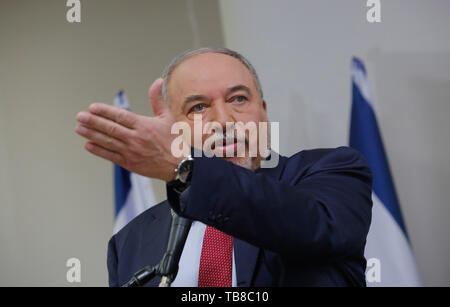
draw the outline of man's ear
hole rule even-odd
[[[262,103],[264,111],[267,112],[267,105],[265,100],[263,100]]]
[[[267,104],[265,100],[262,100],[262,106],[263,110],[261,114],[262,116],[263,121],[268,121],[267,112]]]
[[[157,78],[150,87],[148,93],[151,105],[152,105],[154,116],[158,116],[167,111],[169,109],[164,101],[162,93],[163,79],[161,78]]]

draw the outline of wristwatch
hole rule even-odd
[[[189,185],[191,181],[192,173],[194,162],[194,160],[191,155],[189,155],[180,162],[175,170],[176,175],[175,180],[181,182],[182,184]]]

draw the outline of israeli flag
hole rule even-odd
[[[381,136],[370,98],[366,70],[363,63],[355,57],[352,61],[352,90],[353,96],[351,116],[350,139],[350,146],[360,151],[365,157],[373,173],[373,189],[372,198],[373,202],[372,221],[367,240],[365,254],[367,261],[367,269],[366,278],[368,286],[420,286],[421,284],[416,265],[396,194]]]
[[[114,165],[115,211],[115,220],[114,233],[116,233],[138,215],[147,209],[156,204],[156,201],[153,189],[149,178],[133,173],[115,164]],[[129,110],[130,108],[127,98],[124,92],[120,91],[114,100],[114,105]]]

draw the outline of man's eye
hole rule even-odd
[[[246,96],[245,96],[239,95],[241,96],[236,96],[231,99],[232,102],[242,103],[248,100]]]
[[[206,107],[205,104],[198,104],[194,106],[189,110],[189,113],[194,112],[202,112],[205,108]]]

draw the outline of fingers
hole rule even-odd
[[[78,134],[88,139],[92,142],[101,146],[109,150],[117,152],[122,152],[126,145],[121,141],[98,131],[89,127],[82,125],[78,125],[75,130]]]
[[[112,162],[121,166],[124,161],[123,157],[118,153],[107,149],[100,146],[96,144],[91,142],[87,142],[85,145],[85,149],[91,153],[99,157],[103,158]]]
[[[93,114],[86,112],[79,112],[76,118],[80,123],[102,133],[106,134],[106,135],[117,139],[123,141],[125,144],[132,135],[132,130],[129,129],[121,125],[116,122]]]
[[[149,89],[149,98],[153,109],[154,115],[154,116],[158,116],[165,112],[168,108],[163,98],[162,91],[163,79],[161,78],[156,79]]]
[[[89,110],[92,114],[95,114],[99,116],[104,117],[131,129],[135,128],[135,125],[137,121],[137,115],[127,110],[117,107],[101,103],[94,103],[90,105]]]

